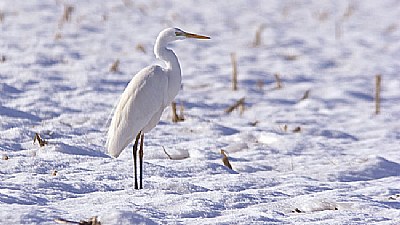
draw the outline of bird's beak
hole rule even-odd
[[[210,37],[196,34],[184,32],[184,36],[187,38],[203,39],[210,39]]]

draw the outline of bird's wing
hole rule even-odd
[[[108,131],[107,143],[106,144],[109,154],[117,158],[123,150],[149,122],[155,113],[159,112],[160,108],[165,107],[167,97],[168,79],[165,71],[159,66],[151,66],[145,68],[135,75],[122,94],[117,106]]]

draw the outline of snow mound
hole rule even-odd
[[[152,220],[141,215],[137,213],[130,211],[118,210],[114,210],[116,211],[108,212],[103,212],[102,215],[104,216],[99,217],[99,222],[100,220],[101,224],[108,225],[126,225],[130,224],[147,225],[154,225],[159,224]]]
[[[343,171],[338,174],[338,180],[343,182],[360,181],[364,181],[384,178],[392,176],[400,176],[400,164],[386,159],[385,158],[373,155],[366,158],[356,159],[347,170]]]

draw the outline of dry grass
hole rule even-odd
[[[255,38],[253,43],[253,47],[257,47],[261,45],[262,43],[262,32],[263,32],[265,28],[265,24],[261,24],[256,31]]]
[[[375,114],[379,114],[380,112],[380,106],[381,98],[380,94],[381,90],[381,76],[379,73],[377,76],[376,74],[375,81],[376,90],[375,93]]]
[[[388,199],[391,200],[395,200],[400,199],[400,194],[396,194],[394,195],[389,197]]]
[[[64,5],[64,10],[62,18],[63,23],[64,22],[71,22],[72,16],[72,12],[74,11],[74,7],[70,5]]]
[[[53,220],[56,222],[60,224],[70,224],[87,225],[101,225],[101,223],[97,218],[97,216],[94,216],[87,220],[82,220],[78,222],[74,221],[72,221],[60,218]]]
[[[297,60],[299,56],[298,55],[290,54],[286,54],[282,56],[284,57],[283,58],[287,61],[293,61]]]
[[[260,79],[258,80],[257,80],[256,84],[257,88],[261,91],[265,91],[264,90],[265,83],[264,80]]]
[[[310,92],[310,90],[309,90],[305,91],[306,92],[302,95],[304,96],[299,100],[301,101],[309,98]]]
[[[115,61],[114,61],[109,70],[110,72],[114,73],[119,72],[119,68],[120,60],[118,59]]]
[[[8,155],[4,154],[2,156],[2,160],[8,160],[9,159]]]
[[[261,121],[255,120],[254,122],[250,122],[249,125],[254,127],[258,125],[260,122]]]
[[[62,38],[62,34],[59,32],[58,31],[55,35],[54,39],[57,40],[63,39]]]
[[[40,146],[41,147],[42,147],[48,144],[48,142],[46,140],[42,139],[38,133],[35,133],[34,139],[34,143],[33,141],[34,144],[37,140]]]
[[[5,17],[5,13],[1,11],[0,12],[0,23],[2,23],[4,21]]]
[[[232,72],[232,87],[233,91],[236,91],[238,89],[237,86],[237,60],[236,55],[235,53],[231,53]]]
[[[140,44],[137,44],[135,48],[136,50],[142,52],[142,53],[146,53],[146,49],[145,49],[144,45]]]
[[[284,86],[282,86],[282,82],[280,78],[280,75],[277,73],[275,73],[274,76],[275,76],[276,84],[276,89],[280,89]]]
[[[388,34],[392,33],[398,29],[399,28],[398,24],[392,24],[388,26],[387,26],[384,32],[384,33]]]
[[[224,150],[223,151],[221,148],[220,153],[222,156],[222,160],[224,165],[230,169],[232,170],[232,167],[229,161],[229,159]]]
[[[162,147],[163,149],[165,154],[166,154],[169,159],[174,160],[182,160],[190,157],[189,155],[185,156],[187,155],[183,155],[176,157],[172,157],[166,150],[162,145]]]
[[[295,133],[300,133],[302,131],[301,127],[296,127],[295,130],[294,128],[292,132]]]
[[[244,112],[245,106],[244,107],[245,102],[245,98],[242,98],[240,99],[232,105],[225,110],[225,114],[226,113],[228,114],[232,112],[237,108],[241,109],[240,110],[240,112],[241,116]]]

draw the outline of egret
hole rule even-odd
[[[114,157],[118,157],[128,144],[134,140],[133,153],[134,188],[137,189],[142,189],[143,149],[144,133],[148,132],[156,126],[165,108],[170,105],[180,89],[181,85],[181,68],[177,57],[173,51],[167,48],[167,44],[174,41],[190,38],[203,39],[209,39],[211,37],[185,32],[178,28],[168,28],[160,32],[156,40],[154,47],[154,55],[166,65],[164,66],[154,65],[146,67],[137,73],[128,84],[121,96],[117,105],[108,131],[106,145],[109,154]],[[140,178],[140,182],[138,187],[137,170],[137,155],[140,138],[139,160]]]

